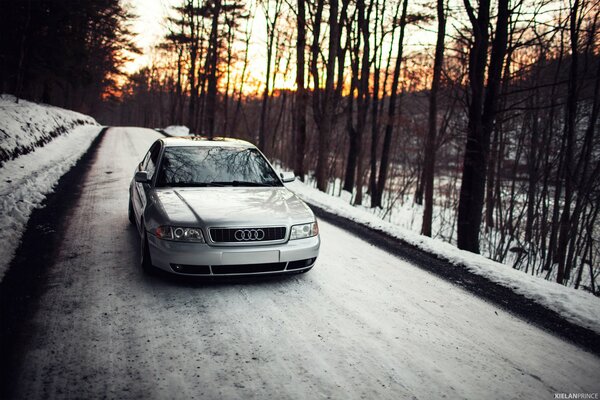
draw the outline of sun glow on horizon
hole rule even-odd
[[[140,54],[130,54],[131,61],[127,62],[123,67],[124,72],[130,75],[145,67],[151,67],[157,54],[154,48],[162,41],[168,30],[165,22],[173,7],[181,3],[181,0],[128,0],[130,8],[136,17],[131,24],[132,31],[135,35],[134,42],[141,52]],[[264,77],[266,73],[266,26],[264,22],[264,15],[260,7],[254,6],[254,15],[251,27],[252,35],[248,50],[248,65],[246,69],[245,93],[250,94],[260,90],[264,90]],[[273,90],[295,88],[295,79],[288,73],[286,79],[280,74],[276,77],[275,84],[271,86]],[[232,81],[236,75],[239,81],[243,64],[242,60],[236,60],[232,65]],[[245,48],[238,42],[234,47],[237,52],[242,53]]]
[[[161,42],[168,31],[166,17],[171,14],[173,7],[180,4],[182,0],[128,0],[130,9],[137,16],[131,23],[132,31],[136,34],[135,42],[141,51],[141,54],[131,54],[131,61],[127,62],[123,69],[130,76],[142,68],[165,64],[159,60],[160,52],[156,50],[156,46]],[[265,89],[267,65],[267,33],[264,8],[250,1],[247,6],[253,14],[250,18],[248,27],[244,26],[243,21],[239,31],[246,29],[252,30],[247,54],[248,64],[246,68],[242,92],[247,96],[261,96]],[[296,83],[295,44],[289,44],[282,55],[276,75],[270,85],[270,92],[274,93],[280,90],[296,91]],[[245,50],[242,33],[239,41],[234,44],[234,50],[238,56],[228,67],[222,64],[220,72],[222,76],[219,83],[221,89],[225,89],[228,69],[231,91],[231,85],[240,85]],[[435,40],[435,33],[418,27],[408,27],[405,39],[405,54],[412,50],[421,51],[432,46]],[[305,80],[309,89],[314,88],[313,81],[309,75],[308,66]],[[390,34],[382,45],[388,48],[394,44],[390,43]],[[292,23],[281,17],[279,24]],[[272,62],[272,74],[276,65]],[[308,63],[310,58],[307,53],[306,62]],[[285,39],[293,40],[292,36]],[[320,79],[323,84],[325,79]]]

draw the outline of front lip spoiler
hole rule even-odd
[[[210,273],[198,274],[194,273],[194,274],[178,272],[171,265],[171,270],[167,272],[177,275],[181,276],[200,277],[238,277],[249,276],[272,275],[282,275],[299,273],[311,269],[316,263],[316,258],[310,265],[300,268],[288,269],[289,264],[294,261],[286,262],[286,267],[282,270],[270,271],[258,272],[236,273],[213,273],[213,266],[208,265]]]

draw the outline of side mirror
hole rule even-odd
[[[293,172],[281,172],[280,175],[281,178],[284,183],[286,183],[293,182],[296,178]]]
[[[146,171],[137,171],[135,174],[134,178],[135,182],[142,183],[149,183],[150,181],[149,177],[148,176],[148,172]]]

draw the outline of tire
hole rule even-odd
[[[140,255],[140,264],[142,269],[144,273],[148,275],[152,275],[156,272],[155,268],[152,264],[146,232],[144,231],[141,236]]]
[[[135,216],[131,199],[131,197],[129,198],[128,211],[128,218],[131,224],[134,225],[136,224],[135,220]]]

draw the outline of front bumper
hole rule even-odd
[[[159,239],[151,234],[147,234],[151,259],[154,266],[169,272],[182,275],[249,275],[294,272],[298,272],[309,269],[313,266],[319,252],[320,242],[320,236],[302,239],[290,240],[284,244],[231,247],[233,246],[212,246],[207,244],[179,242]]]

